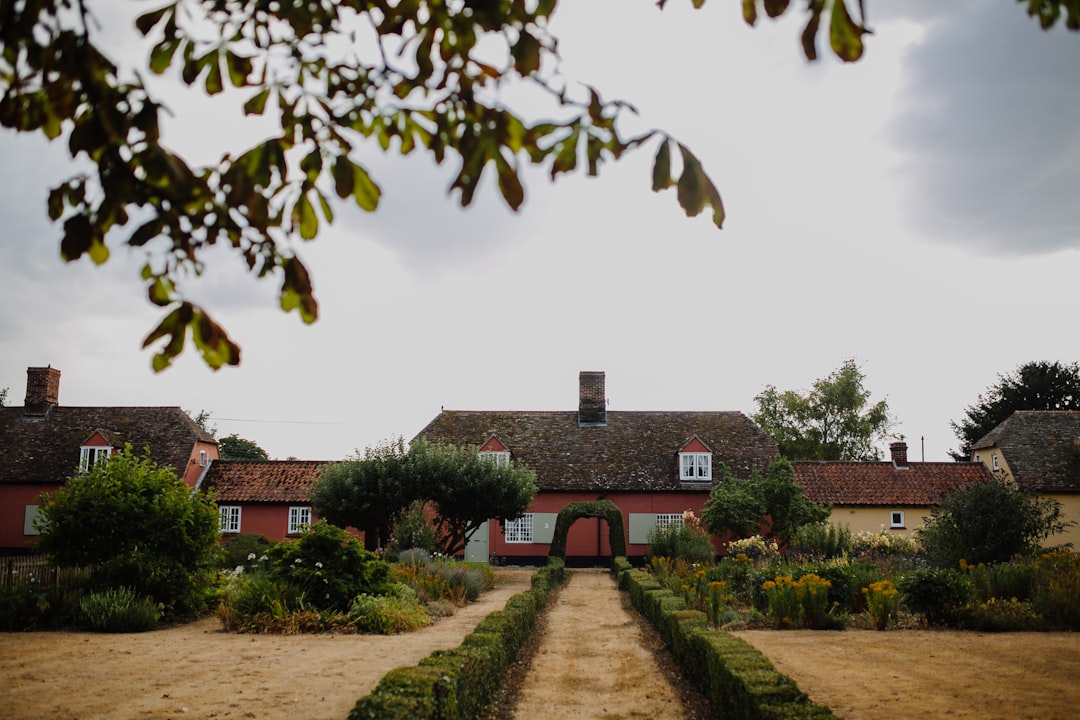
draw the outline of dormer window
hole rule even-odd
[[[680,462],[680,481],[685,482],[711,482],[711,453],[689,452],[679,452]]]
[[[107,446],[100,447],[96,446],[81,446],[80,451],[79,469],[83,472],[87,472],[99,463],[105,463],[112,452],[112,448]]]
[[[478,458],[482,461],[491,462],[498,466],[508,466],[510,462],[510,452],[508,448],[493,435],[478,449]]]
[[[510,453],[506,451],[497,452],[487,451],[477,453],[481,461],[491,462],[498,466],[508,466],[510,461]]]
[[[679,478],[681,483],[709,483],[712,479],[712,451],[697,437],[693,437],[678,451],[679,463]]]
[[[199,457],[198,462],[199,466],[205,467],[208,462],[208,452],[205,450],[199,450]]]

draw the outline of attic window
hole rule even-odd
[[[1000,470],[999,458],[997,454],[992,454],[992,469],[995,471]]]
[[[199,457],[198,462],[199,466],[206,467],[208,459],[208,454],[206,450],[199,450]]]
[[[87,472],[99,463],[105,463],[112,452],[112,447],[106,446],[81,446],[80,451],[79,471]]]
[[[482,451],[478,453],[478,458],[482,461],[491,462],[498,466],[508,466],[510,461],[510,453],[507,451]]]
[[[680,452],[680,481],[685,482],[711,482],[711,453],[695,452]]]

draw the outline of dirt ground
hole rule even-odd
[[[734,632],[755,646],[816,702],[829,706],[837,716],[846,720],[925,720],[945,718],[956,720],[1066,720],[1078,717],[1080,707],[1080,633],[1012,633],[988,634],[969,632],[901,630],[878,632],[869,630],[823,631],[761,631]]]
[[[232,718],[343,720],[358,698],[369,692],[389,669],[414,664],[437,648],[456,647],[477,622],[528,586],[531,570],[499,569],[495,591],[483,594],[479,601],[417,633],[388,637],[363,635],[259,636],[222,633],[216,618],[145,634],[0,633],[0,711],[6,720],[112,720]],[[750,631],[736,633],[758,647],[808,694],[846,720],[947,718],[993,720],[1076,718],[1080,700],[1080,635],[1031,633],[1001,635],[951,632],[846,630],[842,632]],[[575,571],[550,610],[532,656],[515,667],[515,693],[501,718],[700,718],[701,710],[685,692],[653,633],[630,611],[607,572]]]

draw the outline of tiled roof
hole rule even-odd
[[[127,442],[138,455],[149,447],[152,459],[160,466],[173,468],[179,475],[184,472],[196,441],[215,442],[214,438],[197,426],[180,407],[82,407],[52,406],[44,418],[25,418],[22,407],[0,407],[0,444],[5,454],[0,470],[0,483],[62,483],[73,474],[79,462],[81,444],[98,430],[119,448]]]
[[[310,488],[329,461],[279,461],[215,460],[210,466],[199,487],[213,490],[215,501],[220,503],[266,502],[271,503],[308,503],[310,496]]]
[[[678,450],[695,436],[714,452],[714,462],[726,464],[736,476],[747,476],[754,468],[763,473],[778,450],[775,441],[740,412],[607,412],[607,426],[579,427],[576,411],[442,411],[416,437],[461,446],[479,446],[493,436],[506,446],[512,457],[536,472],[539,489],[549,491],[675,491],[692,488],[679,483]]]
[[[904,469],[899,469],[891,462],[794,462],[793,466],[798,484],[803,488],[807,498],[817,503],[841,506],[900,506],[929,506],[948,493],[968,485],[989,480],[989,472],[982,463],[928,462],[912,462]]]
[[[1075,443],[1080,437],[1080,411],[1017,411],[973,445],[973,452],[994,447],[999,447],[1016,483],[1033,490],[1073,492],[1080,492],[1080,450]]]

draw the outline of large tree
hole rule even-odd
[[[266,460],[270,457],[265,450],[252,441],[233,433],[218,440],[220,458],[224,460]]]
[[[702,520],[708,530],[715,535],[723,536],[729,533],[740,539],[764,532],[786,544],[800,527],[825,521],[830,515],[829,508],[810,501],[795,480],[794,469],[786,459],[778,456],[771,462],[764,479],[756,470],[747,478],[735,478],[727,467],[721,464],[719,468],[720,480],[713,485],[703,510]]]
[[[484,522],[492,518],[507,520],[516,518],[525,512],[536,493],[535,474],[517,463],[500,464],[481,458],[474,448],[466,448],[415,441],[408,448],[400,441],[367,450],[365,457],[327,466],[312,491],[312,503],[320,516],[335,524],[363,529],[369,545],[384,545],[389,539],[389,529],[400,515],[416,502],[427,505],[441,551],[449,555],[461,554],[472,536]]]
[[[949,453],[958,461],[970,460],[973,445],[1017,410],[1080,410],[1080,364],[1040,361],[1024,363],[1010,373],[998,376],[998,381],[978,397],[976,402],[965,409],[965,418],[949,423],[960,441],[960,449]]]
[[[880,459],[880,453],[875,444],[885,437],[894,423],[885,400],[870,404],[871,392],[864,387],[865,377],[853,358],[848,359],[837,369],[824,378],[818,379],[809,392],[779,391],[772,384],[754,398],[759,410],[752,417],[762,428],[776,439],[781,455],[792,461],[867,461]]]
[[[101,264],[119,242],[152,250],[141,272],[150,301],[166,311],[143,345],[162,343],[152,360],[155,370],[169,366],[190,337],[210,367],[239,363],[240,349],[208,312],[185,295],[182,278],[202,271],[207,248],[219,242],[237,251],[253,274],[280,278],[280,306],[312,323],[319,313],[308,271],[288,242],[291,235],[310,240],[333,220],[335,195],[368,211],[377,209],[382,190],[360,160],[360,145],[405,154],[422,151],[439,164],[450,158],[460,164],[451,185],[465,206],[471,202],[485,169],[495,173],[499,193],[514,210],[525,200],[520,168],[529,163],[546,167],[552,179],[583,166],[594,175],[603,163],[652,140],[656,146],[652,190],[676,187],[677,201],[690,217],[709,209],[717,227],[725,217],[720,195],[692,152],[660,129],[629,137],[618,127],[621,114],[634,109],[624,101],[605,99],[600,89],[567,81],[558,70],[557,39],[546,29],[559,0],[313,0],[309,2],[250,0],[176,0],[139,16],[134,25],[152,44],[143,73],[121,69],[103,47],[92,0],[0,0],[0,125],[65,141],[72,157],[89,159],[91,171],[62,181],[47,195],[48,216],[62,225],[61,255],[69,261],[85,256]],[[272,132],[251,147],[237,148],[209,166],[193,167],[165,141],[160,120],[164,109],[152,84],[175,67],[183,82],[216,97],[230,86],[245,96],[244,112],[270,120]],[[863,0],[810,0],[801,41],[807,59],[816,59],[818,38],[823,34],[836,57],[853,62],[863,54]],[[536,88],[554,104],[548,118],[538,121],[514,110],[494,88],[510,80]],[[1069,28],[1080,26],[1077,0],[1030,2],[1027,10],[1049,28],[1064,11]],[[754,25],[760,12],[775,18],[789,10],[788,0],[743,0],[743,20]]]

